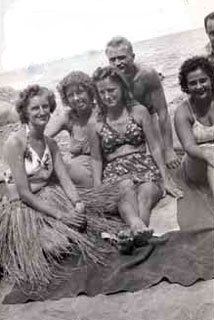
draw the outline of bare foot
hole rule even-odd
[[[143,231],[141,231],[135,234],[134,237],[134,243],[135,247],[139,247],[147,245],[149,243],[149,239],[153,238],[152,237],[153,231],[152,229],[146,229]]]
[[[133,224],[131,229],[132,229],[134,240],[134,244],[136,247],[140,247],[148,244],[148,240],[152,237],[153,231],[151,228],[150,230],[140,218],[138,221],[137,221]]]
[[[119,232],[117,238],[118,249],[121,254],[131,254],[133,250],[134,246],[133,245],[133,237],[132,233],[130,229],[128,229]]]

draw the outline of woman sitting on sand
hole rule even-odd
[[[7,199],[1,204],[0,211],[0,263],[5,271],[17,281],[27,281],[34,284],[42,283],[51,279],[52,273],[50,265],[56,264],[62,254],[67,253],[76,253],[81,252],[92,257],[96,256],[92,243],[81,233],[85,227],[86,218],[84,205],[79,196],[74,185],[68,176],[60,155],[56,142],[43,134],[52,113],[55,109],[56,105],[54,94],[46,88],[35,85],[31,85],[21,92],[16,106],[22,125],[20,129],[9,137],[5,145],[6,158],[9,168],[5,175],[8,192]],[[53,171],[58,179],[60,185],[54,185],[50,182]]]
[[[164,164],[160,146],[155,138],[151,118],[146,108],[133,101],[127,85],[121,74],[115,69],[111,67],[105,67],[96,69],[93,78],[97,92],[98,103],[100,111],[100,121],[91,120],[89,126],[89,132],[93,171],[94,183],[96,186],[107,183],[110,184],[119,183],[121,191],[121,198],[118,204],[118,208],[121,218],[129,227],[129,231],[119,233],[119,239],[125,246],[132,241],[135,246],[147,243],[152,236],[153,230],[148,229],[151,211],[154,206],[163,195],[165,189],[176,196],[180,196],[181,192],[177,188],[167,174]],[[148,156],[146,152],[146,143],[147,141],[152,157]]]
[[[214,69],[206,57],[196,57],[185,60],[180,69],[179,78],[181,88],[183,92],[187,93],[188,97],[177,109],[175,115],[175,126],[178,136],[186,154],[183,160],[183,170],[187,179],[192,182],[198,184],[208,184],[214,197]]]
[[[57,88],[60,94],[63,105],[66,107],[58,117],[53,125],[48,128],[47,135],[53,137],[63,130],[69,131],[70,139],[70,154],[62,158],[65,162],[71,178],[76,185],[90,188],[93,184],[90,156],[90,150],[86,132],[87,124],[89,120],[93,115],[94,105],[94,87],[91,78],[86,74],[80,71],[76,71],[68,74],[59,84]]]

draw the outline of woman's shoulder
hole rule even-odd
[[[131,109],[131,113],[130,114],[134,116],[144,116],[149,115],[149,113],[146,107],[138,102],[135,102],[132,107]]]
[[[103,122],[97,113],[98,112],[94,112],[89,119],[88,123],[87,124],[87,129],[91,131],[91,130],[95,131],[99,131],[101,126],[102,126]]]
[[[16,154],[17,150],[19,153],[24,151],[26,148],[27,142],[26,131],[22,126],[18,131],[14,132],[11,133],[7,139],[4,144],[4,155],[5,153],[8,157],[11,153],[11,151],[14,155],[14,151]]]
[[[58,116],[58,120],[61,124],[66,126],[67,125],[74,121],[74,117],[75,119],[73,112],[72,114],[72,110],[68,107],[65,107]]]
[[[53,137],[59,133],[64,130],[66,130],[71,133],[73,125],[72,127],[70,123],[71,122],[70,119],[69,110],[65,109],[62,109],[62,110],[53,116],[49,122],[45,131],[45,133],[49,136]]]
[[[20,128],[16,131],[15,132],[11,132],[4,144],[7,145],[24,145],[26,142],[26,132],[25,128],[22,127]]]
[[[175,118],[179,117],[180,119],[180,117],[185,118],[191,118],[191,113],[189,107],[189,102],[186,98],[185,100],[181,101],[176,108],[175,113]]]
[[[45,135],[46,142],[50,150],[52,151],[56,149],[58,145],[57,144],[56,140],[53,138],[49,136]]]
[[[190,125],[192,126],[195,120],[194,121],[194,116],[192,111],[191,110],[189,105],[189,101],[186,99],[180,103],[175,111],[174,118],[174,122],[176,127],[184,128],[185,130],[186,125]]]

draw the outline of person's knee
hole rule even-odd
[[[149,183],[145,183],[139,186],[138,193],[139,200],[143,203],[146,208],[150,208],[162,197],[162,193],[163,193],[160,187],[153,182],[147,182]]]
[[[82,166],[76,166],[72,164],[72,165],[67,166],[67,171],[72,181],[77,185],[83,186],[86,187],[92,187],[93,185],[93,178],[92,171],[86,168],[80,167]]]

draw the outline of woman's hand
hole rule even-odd
[[[173,150],[169,150],[165,151],[165,161],[167,168],[171,169],[175,169],[179,167],[181,162],[181,160],[177,156],[174,150],[172,149]]]
[[[87,223],[85,212],[85,207],[83,203],[79,201],[78,201],[74,207],[74,211],[72,214],[61,212],[63,211],[58,211],[58,212],[53,214],[53,217],[55,217],[55,219],[59,220],[66,224],[70,228],[78,230],[79,232],[83,232],[86,229]]]
[[[75,206],[75,210],[76,214],[72,222],[72,224],[76,227],[79,232],[83,232],[86,228],[87,227],[87,223],[85,211],[85,206],[83,202],[81,201],[77,201]]]
[[[81,201],[77,201],[75,205],[75,211],[81,214],[84,214],[85,212],[85,206],[83,202]]]
[[[183,193],[181,189],[180,189],[172,178],[170,174],[168,172],[165,176],[163,183],[164,192],[164,196],[167,193],[172,196],[178,199],[182,198],[183,197]]]
[[[45,214],[48,216],[53,218],[57,220],[61,220],[65,219],[65,213],[59,210],[55,211],[54,208],[51,212],[51,216],[50,214]]]

